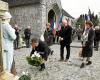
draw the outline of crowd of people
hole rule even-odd
[[[45,68],[45,61],[46,61],[48,60],[48,56],[53,54],[53,50],[49,47],[55,43],[55,39],[56,41],[56,42],[60,44],[60,57],[59,61],[63,61],[68,62],[68,61],[70,57],[70,51],[71,53],[70,44],[72,43],[73,29],[69,24],[68,20],[67,19],[63,19],[61,25],[61,29],[57,30],[56,33],[57,34],[54,34],[50,26],[51,26],[49,22],[48,24],[47,22],[46,27],[44,34],[43,33],[44,41],[40,39],[34,38],[36,37],[32,38],[32,43],[31,41],[30,43],[31,32],[31,28],[29,25],[24,31],[24,40],[27,48],[31,47],[30,46],[30,45],[31,42],[32,49],[30,56],[33,54],[34,54],[35,51],[42,52],[42,54],[40,54],[44,60],[45,60],[40,66],[41,66],[40,71],[43,71]],[[20,31],[21,31],[18,26],[17,23],[14,28],[9,24],[11,17],[12,17],[9,12],[7,12],[4,14],[2,27],[3,29],[3,41],[4,49],[3,47],[4,52],[3,57],[4,69],[10,72],[11,72],[12,67],[13,65],[14,59],[13,54],[14,56],[13,51],[13,42],[14,44],[14,48],[17,49],[19,48],[20,36]],[[94,48],[95,46],[95,50],[98,50],[99,46],[100,36],[100,27],[98,26],[97,25],[94,29],[93,23],[90,21],[86,21],[84,26],[84,30],[81,34],[81,31],[79,36],[78,34],[78,39],[81,40],[82,44],[82,50],[81,57],[83,57],[83,60],[81,65],[80,68],[84,68],[86,66],[84,65],[88,65],[92,64],[92,62],[90,58],[93,56],[93,46]],[[64,58],[64,47],[66,47],[66,51],[67,51],[65,60]],[[94,43],[94,47],[93,44],[93,42]],[[79,34],[79,31],[78,32]]]

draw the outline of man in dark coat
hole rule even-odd
[[[85,29],[83,34],[82,45],[82,51],[83,61],[80,67],[80,68],[84,68],[85,64],[88,65],[89,65],[93,62],[90,61],[90,57],[92,57],[93,53],[93,45],[94,37],[95,33],[92,27],[93,27],[93,25],[91,21],[87,21],[85,24]]]
[[[71,37],[72,39],[72,27],[68,25],[67,19],[66,21],[62,21],[61,31],[60,29],[59,33],[60,47],[60,61],[63,61],[64,59],[64,47],[66,47],[67,53],[65,61],[67,62],[70,56],[70,45],[72,41]]]
[[[15,30],[16,38],[14,42],[14,48],[17,49],[19,48],[19,33],[20,31],[17,24],[16,24],[14,28]]]
[[[95,29],[95,50],[98,51],[100,38],[100,30],[99,26],[96,26]]]
[[[25,37],[26,47],[29,48],[30,46],[30,42],[31,30],[30,26],[27,26],[29,27],[25,29],[24,33]]]
[[[31,57],[33,53],[34,54],[35,51],[37,51],[42,57],[46,62],[48,57],[48,56],[50,53],[51,52],[47,44],[44,42],[35,38],[33,38],[32,41],[32,51],[30,55]],[[40,72],[41,70],[42,72],[45,68],[45,63],[41,64]]]

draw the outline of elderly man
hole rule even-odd
[[[65,61],[67,62],[70,56],[70,45],[72,41],[71,36],[72,38],[72,27],[70,26],[69,25],[67,20],[62,20],[62,24],[61,29],[59,32],[60,44],[60,61],[63,61],[64,59],[64,47],[66,47],[67,53]]]

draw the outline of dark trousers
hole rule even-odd
[[[60,56],[63,61],[64,57],[64,48],[65,46],[67,51],[66,58],[67,59],[69,59],[70,55],[70,45],[61,45],[60,48]]]
[[[19,45],[19,38],[17,38],[14,42],[14,48],[17,49],[18,49]]]
[[[95,41],[95,49],[98,50],[99,46],[99,41]]]
[[[27,49],[28,48],[30,47],[30,39],[25,39]]]
[[[42,69],[43,67],[45,70],[45,63],[44,63],[40,65]]]

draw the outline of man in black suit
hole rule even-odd
[[[31,57],[33,53],[34,54],[35,51],[39,52],[39,53],[45,61],[47,61],[48,55],[49,55],[51,51],[46,43],[42,41],[37,39],[38,38],[33,38],[32,41],[32,50],[30,55]],[[45,63],[44,63],[39,66],[41,66],[40,71],[43,71],[45,68]]]
[[[72,39],[72,27],[68,25],[68,21],[66,20],[62,21],[61,31],[60,29],[59,33],[60,45],[60,61],[63,61],[64,59],[64,47],[66,47],[67,53],[65,61],[67,62],[70,56],[70,45],[72,41],[71,37]]]

